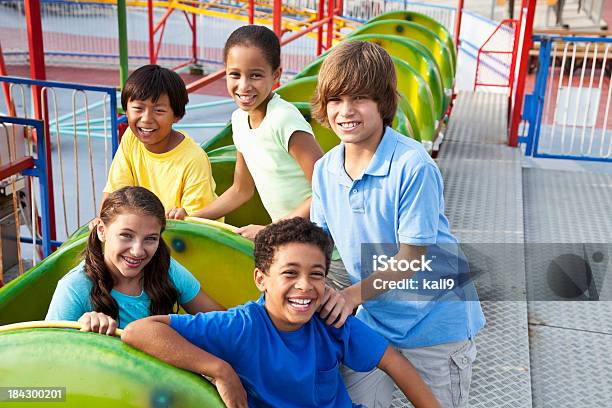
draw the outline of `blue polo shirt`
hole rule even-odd
[[[370,268],[369,262],[362,267],[362,249],[372,250],[367,244],[390,244],[398,250],[400,243],[428,247],[428,254],[434,253],[434,270],[444,269],[436,276],[466,276],[467,263],[454,236],[450,233],[448,221],[444,214],[443,182],[439,169],[420,143],[404,136],[387,127],[371,162],[359,179],[351,180],[344,168],[344,144],[337,145],[316,163],[312,180],[313,196],[311,207],[311,220],[330,233],[341,256],[352,282],[356,283],[367,276],[366,269]],[[472,338],[484,325],[484,318],[473,283],[461,279],[460,294],[449,298],[408,301],[400,299],[391,291],[363,303],[357,311],[357,317],[381,334],[397,347],[408,348],[429,346]]]
[[[200,313],[196,315],[170,315],[170,326],[192,343],[229,363],[239,376],[246,391],[249,407],[326,407],[330,408],[351,407],[352,404],[339,371],[339,362],[357,371],[370,371],[378,365],[388,345],[386,340],[357,319],[350,317],[344,326],[338,329],[326,324],[316,315],[297,331],[283,332],[275,327],[265,309],[263,297],[257,302],[251,302],[223,312]]]

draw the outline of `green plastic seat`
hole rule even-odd
[[[211,152],[207,152],[211,165],[213,178],[215,181],[216,187],[215,192],[219,196],[233,185],[236,160],[236,147],[232,144],[210,151]],[[271,220],[256,189],[254,196],[244,204],[232,212],[226,215],[224,221],[228,224],[239,227],[245,226],[251,224],[265,225],[269,224]]]
[[[350,40],[366,41],[373,42],[381,46],[391,55],[399,58],[403,60],[413,67],[426,81],[432,94],[434,105],[434,110],[437,114],[438,119],[444,115],[449,104],[452,84],[452,77],[447,77],[449,89],[445,90],[444,86],[437,63],[430,52],[419,42],[402,37],[393,35],[366,34],[353,37]],[[319,58],[307,66],[296,77],[296,79],[317,74],[319,71],[324,58]]]
[[[378,34],[397,35],[418,41],[431,51],[441,70],[442,76],[454,78],[455,70],[452,57],[451,52],[443,41],[431,30],[421,25],[403,20],[383,20],[367,24],[352,32],[348,38],[359,35],[368,34]]]
[[[317,82],[317,75],[295,79],[284,85],[275,91],[284,99],[293,103],[302,102],[307,102],[311,100],[316,88]],[[409,119],[415,116],[408,112],[401,109],[396,112],[392,127],[398,131],[407,136],[420,140],[420,134],[418,134],[417,123]],[[325,129],[335,138],[335,142],[331,145],[327,143],[327,139],[320,139],[314,126],[321,126],[315,121],[310,120],[314,132],[316,137],[324,151],[327,151],[339,142],[331,130]]]
[[[180,221],[169,221],[163,237],[170,248],[173,257],[193,273],[196,278],[201,282],[210,296],[227,307],[237,305],[258,297],[258,292],[253,282],[252,242],[222,228],[208,225],[201,225]],[[10,282],[0,290],[0,325],[23,321],[44,320],[52,296],[58,281],[62,277],[80,261],[80,255],[86,243],[88,232],[85,228],[78,236],[74,236],[59,249],[25,274]]]
[[[35,387],[62,387],[62,399],[37,400],[13,403],[8,400],[0,404],[4,407],[58,407],[67,408],[146,407],[221,408],[225,407],[214,386],[196,374],[174,367],[125,344],[118,338],[94,333],[54,328],[32,328],[0,332],[0,358],[2,362],[3,385]],[[28,308],[27,300],[22,307]],[[46,398],[54,397],[50,392]]]
[[[368,21],[368,23],[371,23],[384,20],[403,20],[416,23],[426,27],[438,35],[438,36],[447,46],[451,52],[454,67],[456,71],[456,55],[455,46],[452,36],[445,26],[432,18],[423,14],[413,11],[403,10],[405,11],[393,11],[382,14]]]

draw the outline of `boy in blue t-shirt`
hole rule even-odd
[[[394,62],[383,48],[373,43],[346,40],[333,48],[322,64],[312,111],[317,120],[334,131],[342,143],[331,150],[314,166],[311,220],[330,233],[346,267],[342,275],[338,267],[331,267],[329,277],[333,286],[340,287],[342,282],[351,282],[341,291],[327,290],[320,316],[337,328],[356,310],[357,317],[384,337],[407,357],[423,377],[443,407],[467,407],[472,367],[476,355],[475,336],[484,325],[484,318],[465,258],[450,230],[448,221],[444,214],[443,182],[439,169],[420,143],[391,129],[398,102]],[[369,406],[385,407],[391,404],[392,381],[378,369],[368,374],[343,370],[344,380],[353,401]]]
[[[269,225],[255,237],[255,263],[254,280],[262,295],[258,302],[251,302],[224,312],[188,315],[154,316],[131,323],[123,333],[122,340],[129,344],[176,366],[211,377],[227,407],[259,406],[288,407],[351,407],[352,403],[340,375],[339,364],[343,364],[357,371],[368,371],[378,367],[386,372],[416,407],[439,407],[435,398],[408,360],[390,346],[386,340],[355,318],[350,317],[341,328],[330,327],[316,315],[325,293],[325,278],[330,261],[333,244],[324,231],[303,218],[294,218]]]

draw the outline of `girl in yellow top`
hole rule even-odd
[[[113,160],[104,191],[104,199],[112,192],[124,186],[143,186],[158,196],[164,206],[166,212],[176,207],[181,207],[190,212],[203,209],[216,198],[215,185],[209,160],[205,152],[187,135],[172,129],[172,125],[180,120],[184,115],[188,97],[184,82],[175,72],[156,65],[146,65],[136,70],[130,75],[122,92],[121,101],[128,120],[129,127],[124,134],[118,150]]]
[[[314,163],[324,154],[313,136],[312,130],[297,108],[271,91],[280,78],[282,71],[280,64],[280,44],[276,35],[266,27],[251,25],[238,28],[229,37],[224,48],[224,60],[226,69],[227,89],[239,108],[232,114],[232,127],[234,143],[237,149],[237,157],[233,185],[210,205],[194,213],[185,208],[176,208],[169,213],[170,218],[182,218],[188,215],[211,219],[216,219],[226,215],[248,201],[253,195],[256,187],[265,207],[273,221],[298,216],[309,219],[311,195],[311,181]],[[237,231],[251,240],[263,226],[249,225]]]

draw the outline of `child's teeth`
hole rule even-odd
[[[124,257],[124,259],[125,259],[127,263],[134,265],[136,265],[140,263],[142,261],[138,260],[135,260]]]

